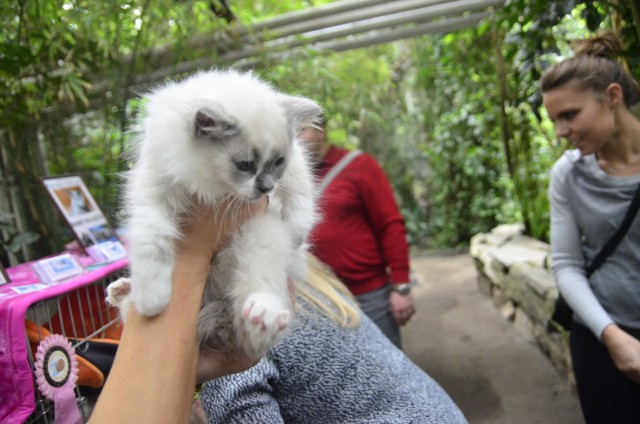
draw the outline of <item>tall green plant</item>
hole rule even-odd
[[[497,94],[491,35],[488,31],[481,29],[471,29],[424,41],[419,49],[420,80],[429,100],[427,109],[423,111],[429,130],[429,138],[423,147],[433,171],[428,183],[432,225],[432,234],[438,246],[465,246],[473,234],[490,230],[504,215],[502,206],[507,196],[502,176],[504,172],[503,152],[501,148],[499,126],[496,112],[499,101]]]

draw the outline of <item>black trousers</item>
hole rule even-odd
[[[588,328],[573,322],[570,333],[570,346],[573,369],[576,380],[577,389],[583,415],[587,424],[640,424],[640,384],[636,383],[617,370],[607,349],[593,334]],[[633,337],[640,338],[640,332],[626,329]]]

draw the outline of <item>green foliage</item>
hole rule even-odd
[[[534,108],[541,108],[541,103],[537,83],[545,69],[560,56],[569,54],[568,46],[571,41],[585,36],[602,28],[613,28],[620,33],[627,48],[625,59],[629,62],[636,78],[640,77],[640,50],[634,47],[640,44],[640,20],[639,7],[636,0],[591,1],[587,0],[512,0],[498,14],[500,27],[507,32],[506,42],[508,46],[505,53],[507,58],[513,65],[513,78],[519,90],[513,93],[521,101],[529,101]]]
[[[0,213],[0,233],[3,237],[0,240],[0,257],[1,257],[8,253],[16,253],[24,246],[32,243],[38,240],[39,235],[33,232],[18,232],[14,225],[13,220],[9,214],[4,213]]]
[[[419,146],[424,142],[423,116],[421,110],[423,96],[414,90],[413,42],[380,46],[335,54],[319,55],[310,50],[287,61],[270,64],[261,71],[262,75],[284,91],[309,96],[322,104],[328,116],[327,132],[332,143],[349,148],[359,148],[373,155],[380,162],[391,182],[407,225],[410,244],[423,247],[428,242],[428,231],[426,203],[424,196],[424,178],[428,170],[425,166],[426,158]]]
[[[389,175],[414,246],[449,247],[465,245],[473,234],[489,230],[498,223],[523,221],[528,233],[545,241],[548,235],[547,172],[562,150],[540,105],[537,81],[547,65],[568,52],[568,41],[604,26],[618,28],[629,48],[626,59],[636,76],[640,76],[640,30],[640,16],[636,0],[587,1],[583,0],[511,0],[498,12],[496,21],[447,35],[429,36],[336,54],[326,54],[309,48],[285,59],[267,50],[257,71],[284,91],[306,95],[319,101],[328,110],[330,139],[338,145],[361,148],[376,157]],[[39,181],[40,175],[80,173],[105,213],[118,225],[119,211],[119,174],[129,166],[123,154],[130,137],[129,128],[137,110],[134,96],[147,86],[196,68],[178,64],[214,64],[231,44],[241,48],[242,39],[228,30],[287,12],[332,2],[328,0],[238,1],[230,2],[238,22],[230,23],[211,8],[221,2],[205,0],[24,1],[10,0],[0,3],[0,153],[11,155],[4,170],[21,198],[15,208],[22,227],[41,236],[32,246],[34,256],[53,253],[70,239]]]
[[[546,133],[541,128],[529,104],[522,103],[509,109],[509,118],[514,129],[509,140],[509,148],[511,156],[511,171],[509,181],[510,190],[519,206],[519,220],[525,224],[526,233],[535,238],[545,241],[549,241],[549,206],[547,192],[549,181],[549,172],[553,164],[561,154],[563,147],[549,137],[551,131]]]
[[[129,98],[145,89],[136,85],[140,75],[151,75],[158,84],[165,77],[177,74],[174,64],[196,59],[214,65],[217,50],[226,48],[210,37],[224,32],[230,23],[213,12],[213,2],[206,0],[173,1],[167,0],[121,0],[97,2],[85,0],[47,1],[8,0],[0,5],[0,120],[3,155],[11,155],[3,163],[2,175],[10,175],[18,188],[19,201],[13,206],[23,225],[40,234],[40,240],[27,255],[35,258],[59,250],[70,239],[64,223],[39,183],[42,175],[79,173],[109,218],[117,225],[119,218],[119,174],[129,166],[123,155],[129,136],[128,129],[135,112],[129,107]],[[257,20],[329,1],[234,1],[235,26],[248,25]]]
[[[202,40],[223,30],[229,24],[214,13],[208,0],[173,1],[167,0],[136,0],[90,1],[86,0],[44,1],[7,0],[0,5],[0,112],[1,141],[11,155],[3,172],[13,177],[20,200],[16,205],[22,225],[42,235],[30,255],[36,257],[60,250],[69,239],[63,222],[38,181],[42,175],[79,173],[109,217],[117,224],[118,210],[118,173],[127,169],[123,155],[129,121],[127,102],[133,91],[143,91],[136,84],[138,75],[158,74],[158,82],[165,75],[172,73],[174,64],[204,57],[212,64],[219,44],[210,42],[192,43],[199,36]],[[249,24],[255,19],[254,8],[262,10],[264,17],[307,6],[310,2],[292,1],[234,1],[239,24]],[[101,112],[84,115],[88,107],[98,111],[102,104]]]
[[[548,184],[548,170],[566,147],[555,140],[552,124],[546,119],[537,82],[548,65],[571,53],[568,45],[572,40],[581,38],[604,27],[613,27],[621,33],[627,46],[636,46],[640,40],[640,16],[632,11],[637,8],[637,2],[631,1],[599,2],[568,0],[561,1],[513,0],[500,12],[497,27],[506,34],[506,42],[501,50],[510,67],[507,91],[503,99],[508,121],[504,131],[506,159],[510,180],[510,189],[519,205],[520,213],[528,234],[542,240],[549,240],[549,208],[546,192]],[[626,59],[633,64],[637,64],[640,53],[637,49],[629,49]],[[635,66],[635,75],[640,76],[640,68]]]
[[[499,100],[497,96],[497,82],[494,62],[490,60],[493,56],[492,41],[488,32],[482,29],[473,29],[426,40],[418,46],[419,55],[420,81],[430,100],[424,112],[430,136],[424,147],[432,173],[427,183],[430,208],[430,231],[435,246],[444,247],[465,246],[473,234],[490,230],[504,214],[502,207],[507,194],[504,179],[504,156],[501,143],[500,129],[495,112]]]

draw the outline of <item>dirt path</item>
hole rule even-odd
[[[471,424],[576,424],[583,423],[577,399],[570,387],[532,341],[515,329],[512,324],[503,318],[491,299],[479,292],[476,282],[477,273],[470,255],[463,254],[450,256],[437,255],[414,257],[411,266],[420,276],[421,284],[413,290],[417,305],[417,313],[403,331],[404,351],[422,368],[441,384],[459,406]]]

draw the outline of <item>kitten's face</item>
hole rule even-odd
[[[181,182],[189,187],[196,193],[212,199],[219,198],[222,192],[244,200],[253,201],[273,191],[286,168],[290,153],[292,142],[288,123],[282,111],[275,107],[259,116],[232,116],[220,107],[205,106],[192,113],[190,135],[180,146],[182,156],[189,157],[179,171]]]
[[[322,111],[314,101],[303,98],[284,95],[251,75],[232,72],[214,72],[198,75],[160,91],[152,98],[148,107],[148,118],[145,124],[145,146],[149,151],[143,157],[151,158],[164,175],[205,200],[215,202],[225,195],[230,194],[245,200],[255,200],[273,191],[286,169],[296,131],[300,123],[312,121]]]
[[[237,121],[230,125],[235,128],[235,133],[227,137],[218,138],[204,130],[202,125],[209,125],[209,117],[201,110],[196,114],[194,143],[199,149],[206,150],[212,161],[216,165],[212,172],[218,183],[226,184],[230,193],[244,200],[255,200],[273,191],[284,172],[288,163],[292,142],[286,121],[282,120],[279,125],[274,122],[261,128],[257,131],[241,126]],[[273,120],[278,121],[277,116],[272,116]]]
[[[249,200],[256,199],[271,192],[275,187],[284,172],[288,158],[288,152],[273,152],[265,154],[256,149],[252,149],[248,154],[244,153],[230,158],[235,169],[232,170],[231,180],[237,183],[236,188],[236,193],[241,197],[248,198]]]

